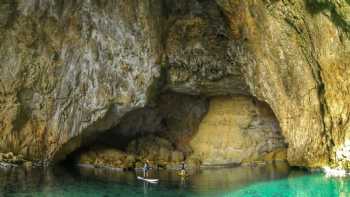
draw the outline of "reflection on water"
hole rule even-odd
[[[290,169],[286,163],[278,163],[269,165],[252,167],[247,166],[228,168],[204,169],[190,172],[190,176],[185,178],[178,176],[175,171],[162,170],[158,171],[154,171],[150,173],[150,178],[156,178],[160,179],[159,185],[170,188],[184,189],[192,193],[203,194],[216,194],[234,190],[251,183],[258,181],[274,180],[287,177],[290,172]],[[79,171],[81,176],[83,176],[98,179],[111,181],[122,184],[135,185],[138,181],[134,178],[137,176],[142,176],[141,172],[137,173],[131,172],[114,172],[110,170],[90,168],[80,168]]]
[[[151,176],[160,179],[159,184],[148,184],[136,179],[136,176],[142,174],[133,172],[121,172],[103,169],[85,168],[68,169],[61,167],[57,167],[50,169],[34,169],[30,170],[20,169],[4,171],[0,169],[0,196],[17,196],[34,197],[79,196],[90,197],[101,196],[105,197],[112,196],[150,196],[154,197],[161,196],[249,196],[308,196],[312,195],[317,196],[347,196],[350,186],[350,180],[346,178],[342,179],[333,179],[325,178],[321,173],[309,173],[299,170],[291,170],[286,164],[271,165],[256,167],[240,167],[220,169],[204,169],[191,173],[191,176],[184,179],[176,175],[175,171],[156,171],[152,172]]]

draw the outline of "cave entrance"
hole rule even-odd
[[[170,169],[177,168],[179,163],[185,159],[189,167],[226,165],[262,162],[282,161],[286,160],[286,150],[287,146],[281,133],[278,121],[268,105],[251,97],[243,96],[224,96],[208,98],[169,93],[160,96],[155,105],[132,111],[126,114],[117,126],[105,132],[86,145],[72,153],[67,159],[72,163],[84,165],[128,169],[141,168],[146,159],[150,160],[152,164],[158,167]]]
[[[164,93],[157,98],[155,104],[129,112],[122,118],[117,126],[101,134],[82,147],[70,154],[66,159],[66,163],[79,163],[84,165],[97,166],[106,166],[116,168],[122,168],[126,169],[142,167],[144,160],[149,159],[152,163],[156,163],[157,167],[166,168],[177,168],[178,163],[182,161],[192,153],[190,145],[190,140],[198,129],[200,122],[208,111],[208,98],[204,97],[187,95],[172,93]]]

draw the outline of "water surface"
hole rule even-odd
[[[326,178],[322,173],[312,173],[298,169],[292,169],[284,164],[271,165],[252,167],[240,167],[213,169],[204,169],[194,172],[190,176],[185,179],[180,178],[172,171],[154,171],[151,176],[161,179],[159,184],[148,184],[136,179],[138,173],[132,172],[120,172],[106,169],[74,168],[57,167],[48,169],[38,169],[26,170],[22,169],[10,170],[0,170],[0,196],[47,197],[56,197],[60,196],[67,197],[110,197],[125,196],[134,197],[182,196],[186,197],[239,196],[255,197],[264,196],[310,196],[314,197],[319,196],[350,196],[350,178]]]

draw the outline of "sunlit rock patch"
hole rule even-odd
[[[193,153],[192,157],[199,158],[202,164],[211,165],[218,165],[247,163],[257,161],[263,161],[286,160],[286,150],[287,146],[281,132],[278,121],[269,107],[265,104],[251,98],[239,96],[241,97],[220,97],[211,99],[208,112],[200,124],[197,132],[194,136],[190,143],[193,149]]]

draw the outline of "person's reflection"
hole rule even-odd
[[[151,197],[152,195],[152,183],[151,183],[144,181],[143,182],[143,190],[144,196],[148,196],[148,194],[149,192]]]
[[[148,182],[147,184],[144,180],[143,183],[144,181],[143,186],[144,192],[144,196],[149,196],[147,194],[148,184]]]

